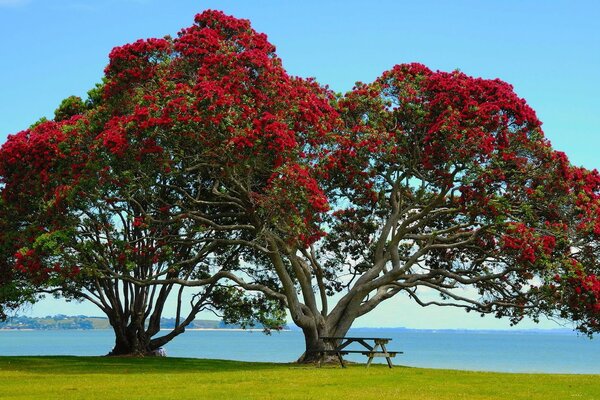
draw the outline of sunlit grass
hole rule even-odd
[[[319,368],[289,364],[252,363],[231,361],[171,358],[43,357],[0,357],[0,398],[7,399],[206,399],[409,399],[600,399],[600,380],[598,375],[508,374],[396,367],[391,370],[381,364],[367,369],[362,365],[352,365],[346,369],[330,366]]]

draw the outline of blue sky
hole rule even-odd
[[[488,78],[499,78],[512,84],[519,95],[527,100],[544,123],[544,131],[555,147],[567,153],[573,163],[590,168],[600,168],[600,95],[600,2],[593,0],[452,0],[312,1],[240,0],[236,1],[148,0],[0,0],[0,144],[10,134],[26,128],[42,116],[52,117],[53,111],[63,98],[73,94],[82,96],[100,80],[110,48],[142,38],[175,35],[179,29],[191,25],[195,14],[207,8],[219,9],[235,16],[250,19],[256,30],[268,34],[290,74],[315,77],[337,91],[347,91],[357,81],[369,82],[396,63],[421,62],[433,69],[448,70],[459,69],[470,75]],[[359,321],[358,325],[376,325],[426,327],[507,327],[507,322],[471,317],[460,311],[437,310],[424,312],[399,299]],[[71,312],[69,306],[47,302],[32,308],[31,314]]]

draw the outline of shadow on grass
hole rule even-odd
[[[154,357],[139,358],[129,357],[91,357],[69,356],[24,356],[16,357],[3,355],[0,359],[0,371],[19,371],[43,374],[63,374],[142,373],[148,373],[159,372],[164,373],[219,372],[253,370],[262,370],[295,365],[291,364],[258,363],[223,360],[193,359],[188,358]]]

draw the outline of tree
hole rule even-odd
[[[511,86],[499,80],[476,79],[459,72],[435,72],[419,64],[403,64],[386,72],[371,85],[359,84],[337,103],[343,122],[334,140],[326,145],[311,173],[332,212],[326,213],[321,209],[320,231],[327,234],[321,241],[290,235],[290,231],[261,220],[257,227],[269,247],[269,253],[249,257],[268,266],[280,281],[293,320],[305,333],[306,351],[299,361],[312,362],[323,347],[320,336],[344,336],[355,320],[391,297],[403,293],[422,306],[450,306],[509,319],[514,324],[527,315],[536,318],[553,307],[548,300],[546,286],[570,257],[573,240],[565,231],[570,216],[564,211],[572,205],[570,165],[562,154],[554,151],[543,135],[540,122],[531,108],[514,94]],[[330,307],[330,296],[340,291],[338,302]]]
[[[242,282],[232,271],[240,269],[237,256],[241,246],[259,246],[244,237],[256,227],[242,223],[246,205],[256,200],[248,192],[242,205],[223,188],[234,190],[252,174],[256,194],[275,189],[282,184],[279,176],[285,169],[301,175],[289,158],[302,153],[295,136],[320,134],[318,108],[330,99],[317,97],[307,82],[287,76],[266,37],[253,31],[248,22],[210,11],[197,15],[195,25],[180,32],[177,38],[141,40],[112,50],[100,100],[96,91],[88,111],[63,120],[45,122],[10,137],[1,150],[0,172],[4,205],[17,222],[11,233],[7,261],[17,280],[38,293],[49,293],[93,302],[108,316],[117,338],[111,354],[147,354],[180,333],[202,308],[222,309],[228,320],[249,318],[273,327],[282,324],[279,303],[239,291],[233,283]],[[177,307],[176,327],[167,334],[157,337],[165,301],[173,291],[180,307],[184,285],[199,288],[186,315]]]
[[[189,229],[189,221],[158,223],[143,223],[146,214],[159,213],[164,201],[172,200],[169,193],[157,193],[157,187],[150,180],[170,179],[149,164],[153,161],[147,157],[119,166],[97,139],[86,130],[91,115],[61,122],[45,122],[11,137],[2,149],[3,196],[5,207],[18,223],[11,235],[13,281],[33,293],[52,293],[70,299],[84,299],[97,305],[108,317],[115,332],[116,342],[111,354],[145,354],[162,345],[181,332],[199,311],[227,294],[216,288],[217,278],[211,274],[206,257],[211,253],[210,234],[197,233]],[[153,338],[160,330],[160,317],[170,292],[178,289],[173,285],[152,285],[155,276],[162,274],[206,278],[206,288],[194,297],[188,314],[181,318],[181,289],[178,293],[177,327],[165,335]],[[144,189],[126,184],[131,178],[144,183]],[[200,243],[187,245],[179,235],[197,239]],[[143,285],[128,281],[131,276],[149,281]]]

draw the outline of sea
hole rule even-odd
[[[393,359],[395,365],[430,368],[526,373],[600,374],[600,339],[590,339],[567,330],[498,331],[444,330],[422,330],[383,328],[359,328],[351,330],[347,336],[392,338],[387,350],[404,351]],[[180,357],[287,363],[295,361],[303,351],[304,342],[302,332],[297,330],[277,332],[267,335],[259,331],[219,330],[189,330],[166,345],[165,350],[168,357]],[[108,353],[113,345],[114,338],[112,330],[0,330],[0,356],[53,355],[99,356]],[[361,355],[350,355],[346,357],[349,361],[365,362],[367,358]],[[381,363],[385,359],[375,359]]]

